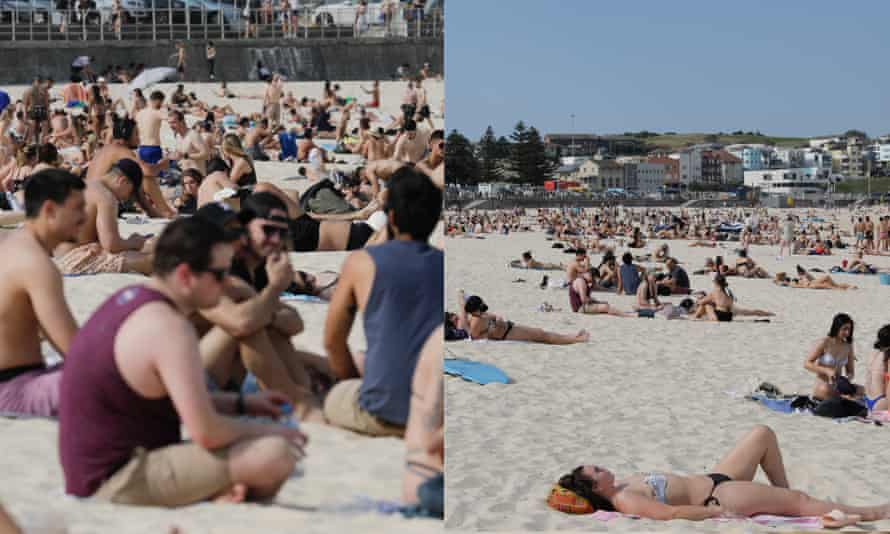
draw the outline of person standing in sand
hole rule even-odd
[[[59,405],[59,383],[62,372],[61,365],[46,367],[40,346],[41,338],[45,337],[61,356],[67,359],[70,346],[78,328],[65,299],[62,276],[50,256],[54,248],[61,243],[75,240],[85,221],[84,181],[62,170],[47,170],[31,176],[25,188],[26,220],[23,227],[15,231],[2,241],[2,246],[8,251],[0,265],[0,316],[5,317],[0,323],[0,411],[51,417],[57,416]]]
[[[283,85],[279,74],[275,74],[268,80],[263,99],[263,105],[264,115],[270,122],[272,129],[281,124],[281,100],[283,92]]]
[[[177,52],[177,71],[179,74],[180,80],[185,80],[186,57],[186,53],[184,43],[179,42],[176,44]]]
[[[298,430],[286,425],[243,421],[226,415],[280,416],[287,397],[273,391],[247,396],[224,393],[209,394],[205,386],[197,335],[186,317],[196,310],[218,304],[233,252],[220,226],[197,216],[171,222],[159,238],[151,281],[145,284],[125,287],[108,298],[84,325],[71,344],[70,361],[62,378],[59,423],[59,448],[67,494],[124,504],[175,507],[211,499],[229,502],[273,499],[303,454],[306,437]],[[191,441],[181,440],[181,426],[185,427]]]
[[[168,168],[169,162],[165,157],[161,147],[160,132],[161,125],[167,117],[165,112],[162,108],[165,97],[161,91],[155,91],[150,94],[149,107],[137,112],[136,119],[141,143],[138,150],[139,160],[145,164],[144,171],[143,190],[148,201],[152,203],[156,211],[164,218],[173,218],[176,213],[169,205],[163,196],[157,175],[151,173],[157,170],[164,170]]]
[[[210,81],[215,80],[215,66],[216,50],[213,41],[208,41],[205,52],[206,60],[208,65],[209,77]]]
[[[193,129],[187,127],[183,113],[177,110],[170,110],[168,117],[168,123],[176,138],[176,151],[170,155],[170,159],[177,161],[180,169],[185,170],[192,168],[200,171],[202,175],[206,173],[206,164],[210,154],[210,150],[199,133]]]
[[[153,243],[148,236],[135,233],[125,240],[120,236],[118,224],[118,206],[132,197],[141,185],[142,172],[137,162],[129,159],[123,159],[116,163],[108,174],[98,179],[87,181],[85,195],[86,221],[78,233],[76,242],[61,244],[55,251],[61,271],[68,275],[135,272],[146,274],[151,274],[152,255],[151,251]]]
[[[409,411],[411,382],[421,350],[428,337],[441,324],[444,286],[444,259],[443,252],[428,245],[429,238],[438,222],[442,205],[442,194],[425,175],[413,169],[405,169],[393,177],[390,186],[387,214],[391,240],[353,253],[344,262],[339,281],[332,297],[325,323],[324,344],[332,371],[340,380],[328,394],[324,403],[324,415],[332,425],[376,436],[404,436]],[[351,353],[347,342],[356,314],[362,312],[367,343],[367,353]]]

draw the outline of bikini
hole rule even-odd
[[[721,310],[714,308],[715,314],[719,322],[731,322],[733,318],[733,314],[732,311],[727,311]]]
[[[664,474],[656,473],[648,473],[644,479],[644,483],[648,485],[652,491],[656,500],[663,504],[667,504],[666,499],[667,478]],[[710,473],[705,476],[707,476],[712,480],[713,484],[711,491],[709,495],[704,502],[702,506],[707,506],[713,503],[719,506],[721,502],[712,494],[721,483],[733,480],[729,476],[718,473]]]

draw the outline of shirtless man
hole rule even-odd
[[[61,366],[46,368],[40,347],[41,337],[45,337],[64,359],[77,330],[77,325],[65,300],[62,276],[50,256],[54,248],[61,243],[75,240],[85,220],[84,203],[84,182],[63,170],[47,170],[31,176],[25,188],[26,220],[24,227],[15,231],[1,242],[5,250],[15,252],[5,254],[0,266],[0,316],[5,317],[0,323],[0,411],[14,412],[50,417],[57,416]]]
[[[369,162],[386,159],[388,151],[387,148],[388,144],[381,129],[372,129],[367,132],[365,141],[362,147],[364,158]]]
[[[397,171],[406,165],[404,162],[391,159],[387,160],[379,160],[371,162],[362,169],[360,174],[360,178],[368,180],[371,184],[371,193],[375,198],[381,190],[386,188],[386,181]]]
[[[269,129],[269,119],[264,118],[258,121],[254,128],[250,128],[247,132],[244,139],[244,144],[249,154],[254,161],[269,161],[270,157],[265,152],[265,148],[272,148],[277,140]]]
[[[66,274],[87,274],[136,272],[148,275],[151,271],[153,241],[149,237],[136,233],[125,239],[121,237],[118,225],[118,205],[131,197],[141,187],[142,172],[138,163],[130,159],[122,159],[116,163],[105,176],[87,182],[85,193],[86,222],[78,233],[76,241],[62,244],[55,250],[62,272]]]
[[[419,162],[423,157],[426,150],[427,140],[428,135],[423,132],[418,132],[417,128],[417,124],[414,120],[410,119],[405,121],[404,130],[396,143],[395,151],[393,159],[406,162],[415,163]]]
[[[428,144],[429,156],[425,159],[417,163],[418,168],[428,175],[436,186],[443,190],[445,186],[445,178],[444,174],[445,168],[444,162],[445,156],[445,143],[443,130],[436,130],[432,132]]]
[[[283,92],[283,85],[279,75],[275,74],[267,83],[263,99],[263,104],[264,116],[269,119],[270,123],[273,128],[277,126],[281,123],[281,100]]]
[[[79,144],[76,132],[68,118],[66,113],[62,110],[58,110],[52,114],[51,125],[52,130],[48,140],[59,148],[62,148]]]
[[[199,209],[205,205],[220,200],[237,212],[240,208],[240,201],[237,195],[239,186],[230,179],[229,174],[231,170],[227,163],[222,159],[217,157],[212,159],[208,162],[207,169],[208,173],[202,181],[199,187],[198,192],[197,206]],[[224,198],[217,198],[217,194],[224,190],[230,190],[229,195]]]
[[[575,258],[570,262],[566,268],[566,279],[570,286],[570,300],[573,300],[572,292],[574,293],[580,301],[582,308],[590,299],[589,294],[593,281],[590,272],[591,267],[587,251],[583,249],[576,249]]]
[[[170,110],[168,117],[168,124],[176,137],[176,151],[171,154],[170,158],[178,161],[178,165],[181,170],[192,168],[199,170],[203,176],[206,172],[206,164],[210,155],[210,151],[200,134],[196,131],[187,127],[183,113],[177,110]]]
[[[300,162],[307,162],[309,159],[311,151],[315,149],[319,151],[321,159],[326,161],[326,151],[314,143],[314,132],[311,128],[307,128],[304,132],[304,139],[298,143],[298,149],[297,160]]]
[[[34,133],[34,142],[39,143],[48,133],[49,121],[49,89],[51,82],[40,77],[34,79],[31,87],[24,93],[23,98],[24,107],[29,121],[30,131]]]
[[[138,126],[141,144],[138,151],[139,159],[143,164],[144,179],[142,186],[147,199],[153,204],[157,212],[164,218],[173,218],[177,212],[167,203],[162,193],[158,179],[158,174],[152,174],[160,170],[166,170],[170,163],[165,157],[161,147],[160,134],[161,125],[167,117],[162,107],[164,102],[164,94],[160,91],[154,91],[150,96],[148,107],[139,111],[136,115],[136,122]]]

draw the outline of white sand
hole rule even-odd
[[[174,524],[184,533],[297,532],[426,532],[441,527],[439,522],[368,513],[350,516],[333,512],[337,505],[353,502],[356,496],[393,501],[400,500],[405,451],[403,441],[393,438],[370,438],[323,425],[305,423],[303,427],[310,439],[306,458],[283,488],[274,505],[230,505],[200,504],[177,510],[131,507],[78,501],[64,495],[62,470],[58,458],[56,422],[41,420],[12,420],[0,418],[0,471],[3,475],[0,485],[0,502],[23,525],[35,528],[34,532],[52,524],[67,524],[70,532],[128,532],[167,533]],[[97,307],[116,290],[129,284],[140,283],[145,278],[135,275],[100,275],[65,279],[66,296],[79,324],[83,324]],[[293,339],[296,346],[323,354],[322,335],[328,304],[294,303],[304,319],[305,332]],[[258,179],[275,183],[279,186],[302,191],[309,185],[306,180],[290,181],[282,179],[296,174],[297,164],[273,162],[257,164]],[[346,252],[291,254],[293,268],[314,272],[325,270],[339,271]],[[384,109],[397,110],[403,84],[383,84]],[[121,234],[160,232],[164,227],[160,221],[144,224],[123,224]],[[350,346],[357,350],[365,347],[362,319],[358,316],[350,340]],[[322,84],[288,84],[288,90],[319,96]],[[231,84],[237,92],[249,90],[261,95],[262,84]],[[250,100],[236,103],[246,110],[258,110],[262,101]],[[443,84],[430,83],[429,94],[441,98]],[[207,85],[187,84],[187,89],[206,95]],[[345,97],[357,84],[342,83]],[[165,142],[170,142],[169,130],[165,127]]]
[[[584,516],[572,516],[549,509],[544,502],[552,484],[577,465],[593,463],[610,469],[619,477],[654,470],[694,474],[708,473],[740,436],[756,424],[768,424],[778,433],[791,485],[816,497],[863,505],[887,501],[890,464],[880,458],[890,436],[890,429],[857,423],[837,424],[825,418],[775,413],[754,402],[728,397],[727,390],[746,394],[762,381],[770,381],[786,392],[810,393],[815,378],[802,367],[807,353],[828,330],[834,313],[847,312],[855,319],[856,381],[862,383],[877,329],[888,321],[886,310],[890,287],[880,285],[878,276],[831,275],[838,281],[856,284],[864,289],[845,292],[779,288],[767,280],[728,279],[741,307],[766,309],[778,313],[769,325],[750,322],[712,323],[589,316],[571,313],[566,289],[538,289],[543,272],[509,269],[504,264],[530,249],[538,261],[567,262],[572,257],[554,249],[541,231],[478,239],[447,238],[447,307],[455,311],[458,287],[483,297],[492,312],[521,324],[570,334],[584,328],[593,333],[590,343],[561,347],[510,342],[446,342],[446,357],[462,357],[493,364],[503,369],[515,383],[480,386],[452,377],[446,378],[447,470],[446,527],[473,530],[557,530],[664,531],[761,530],[754,524],[676,521],[668,523],[619,519],[606,524]],[[795,263],[827,270],[849,254],[828,257],[796,256],[777,262],[777,247],[752,246],[752,257],[772,274],[779,270],[793,272]],[[709,277],[690,275],[709,256],[735,257],[731,249],[688,248],[685,241],[669,241],[671,252],[683,261],[695,289],[711,289]],[[600,292],[594,295],[629,311],[635,298]],[[564,310],[546,314],[535,310],[545,300]],[[866,257],[870,263],[890,268],[890,257]],[[890,520],[873,525],[876,530],[890,529]],[[838,212],[848,228],[849,212]],[[663,297],[664,301],[678,303],[681,297]],[[547,272],[553,278],[564,278],[561,272]],[[653,252],[660,240],[648,245]],[[523,277],[527,283],[510,282]]]

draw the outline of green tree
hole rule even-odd
[[[501,180],[503,173],[501,167],[501,150],[498,146],[498,142],[494,134],[492,127],[488,126],[483,135],[476,146],[476,156],[479,166],[479,181],[484,182],[495,182]]]
[[[446,182],[467,185],[473,185],[479,182],[480,174],[479,163],[475,157],[473,145],[468,139],[456,130],[452,130],[449,134],[446,141],[445,170]]]
[[[510,156],[505,166],[509,171],[514,180],[521,183],[543,184],[550,176],[557,166],[554,160],[548,157],[542,138],[537,130],[533,127],[527,128],[521,120],[515,127],[510,137],[512,141],[512,148]]]

